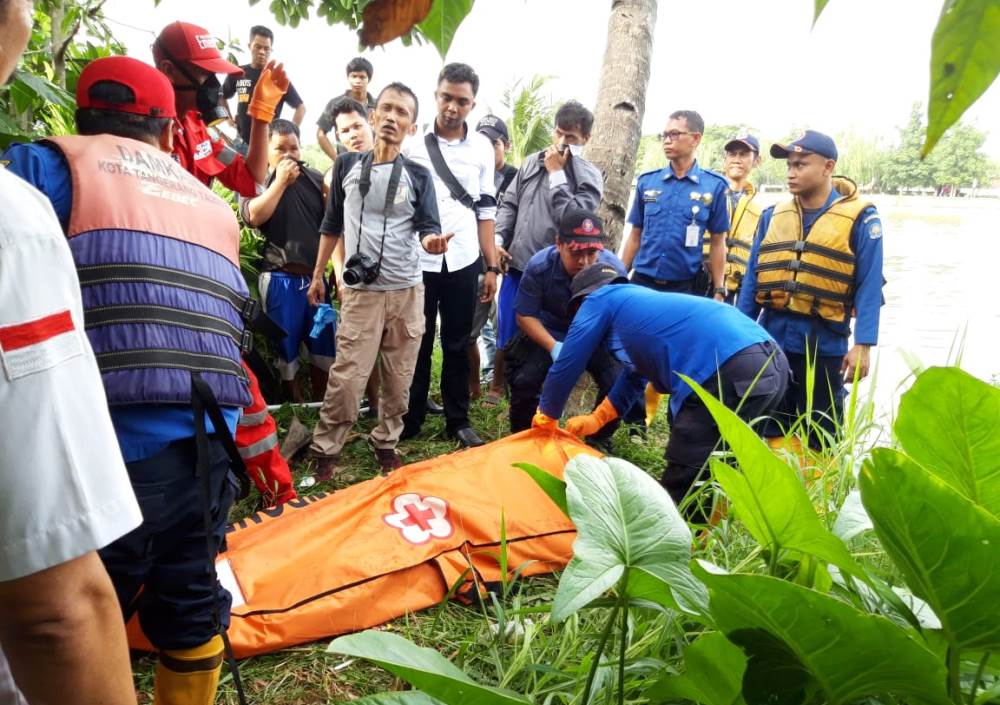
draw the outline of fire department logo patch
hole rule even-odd
[[[388,525],[400,531],[403,539],[414,545],[422,545],[433,538],[441,539],[450,537],[454,532],[454,528],[449,518],[449,504],[439,497],[420,495],[412,492],[396,496],[392,501],[393,512],[383,515],[383,521]]]

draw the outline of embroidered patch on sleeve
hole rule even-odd
[[[69,310],[64,310],[44,317],[0,327],[0,356],[7,379],[11,381],[52,368],[83,353],[83,349],[79,331],[75,327]]]

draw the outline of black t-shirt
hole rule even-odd
[[[256,83],[259,78],[261,70],[245,64],[242,68],[244,72],[243,76],[228,75],[223,85],[224,96],[227,100],[237,95],[237,112],[235,118],[238,133],[244,141],[249,142],[251,121],[247,111]],[[297,108],[304,103],[291,82],[286,94],[276,107],[275,116],[279,118],[283,107],[286,103],[293,109]]]
[[[346,96],[350,97],[350,91],[348,90],[343,94],[332,99],[328,102],[322,113],[317,121],[317,125],[325,134],[334,128],[333,117],[333,111],[335,103],[342,97]],[[372,111],[376,106],[376,101],[372,95],[368,92],[367,97],[367,110]]]
[[[270,271],[290,267],[300,272],[313,270],[318,252],[320,225],[323,220],[326,206],[322,192],[322,173],[308,167],[303,169],[296,181],[287,187],[269,220],[259,225],[258,229],[267,241],[262,269]],[[268,175],[267,186],[273,182],[274,173]]]

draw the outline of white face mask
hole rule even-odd
[[[571,145],[567,145],[567,146],[572,156],[577,157],[581,155],[583,149],[583,145]]]

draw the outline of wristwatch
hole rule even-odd
[[[721,295],[725,299],[728,295],[728,290],[724,287],[716,287],[713,292],[713,296],[717,295]]]
[[[499,267],[495,266],[487,266],[486,268],[486,272],[489,273],[494,273],[500,276],[501,272],[501,271]]]

